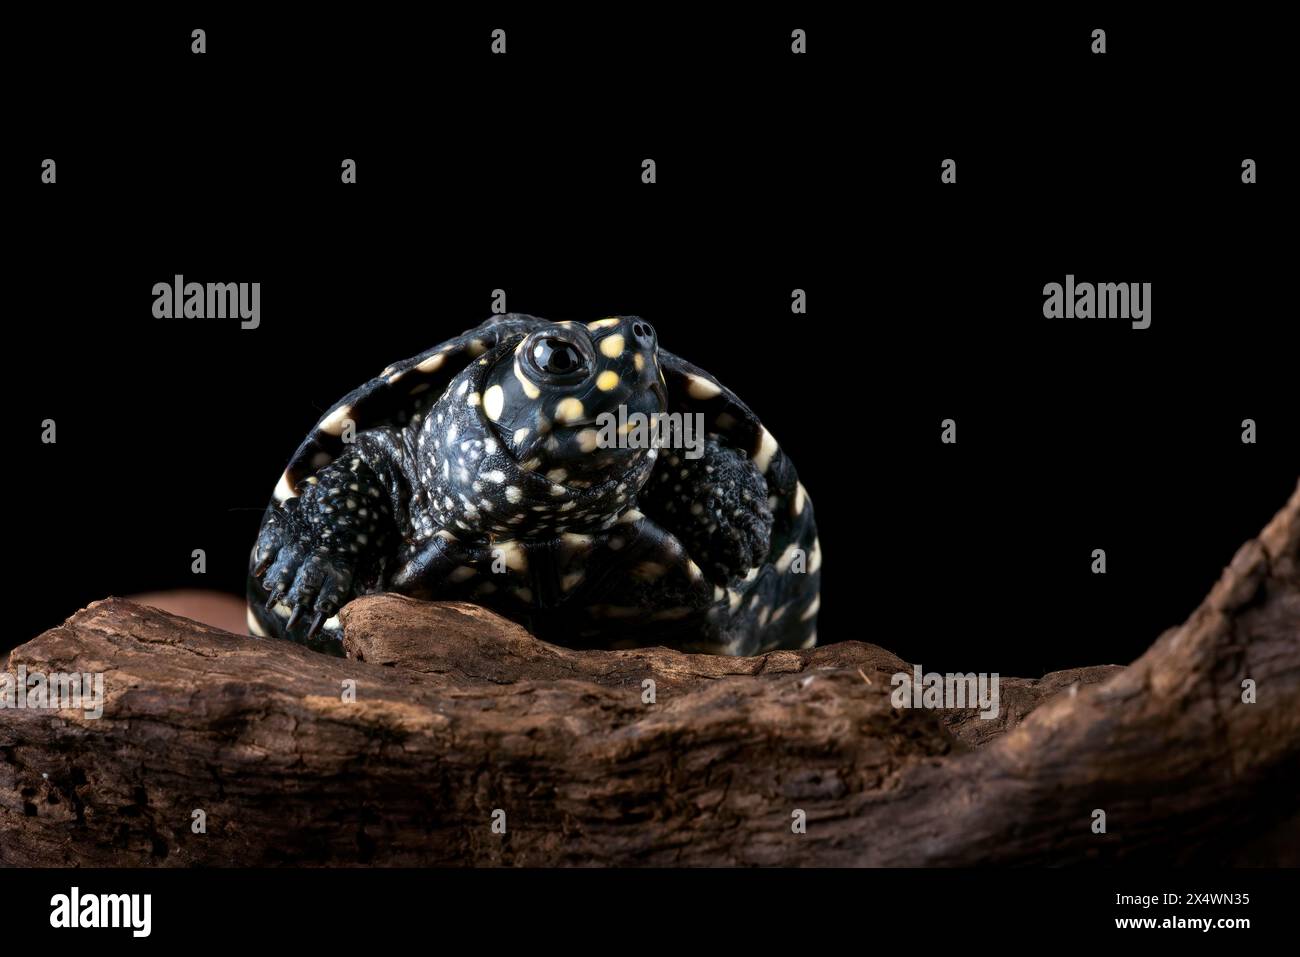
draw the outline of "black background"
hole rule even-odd
[[[198,14],[139,22],[48,19],[13,29],[5,178],[11,442],[4,509],[17,594],[3,642],[12,647],[102,596],[197,585],[239,592],[261,512],[289,455],[327,406],[374,373],[486,319],[493,288],[505,288],[510,310],[586,321],[613,313],[642,314],[667,347],[711,371],[750,404],[792,457],[816,506],[824,554],[820,641],[870,640],[928,668],[1035,676],[1060,667],[1129,661],[1191,611],[1230,557],[1289,497],[1300,473],[1291,198],[1284,195],[1282,31],[1259,20],[1132,23],[1102,11],[1054,19],[990,13],[845,20],[822,12],[661,8],[595,13],[236,21]],[[1041,288],[1070,272],[1081,281],[1152,282],[1153,325],[1043,319]],[[152,285],[179,273],[191,281],[262,282],[262,323],[152,319]],[[493,27],[508,29],[508,56],[488,53]],[[790,290],[808,290],[808,316],[790,315]],[[1109,53],[1089,54],[1092,27],[1107,28]],[[794,26],[809,31],[809,54],[790,55]],[[939,184],[942,158],[958,160],[958,184]],[[338,182],[343,157],[358,161],[358,185]],[[939,444],[944,417],[958,420],[957,446]],[[207,29],[208,53],[189,53],[192,27]],[[58,160],[58,184],[40,184],[40,161]],[[1109,574],[1091,574],[1091,549],[1106,548]],[[1242,158],[1257,160],[1260,183],[1240,183]],[[192,549],[207,550],[208,575],[190,574]],[[1245,417],[1259,422],[1258,445],[1239,442]],[[642,158],[657,160],[658,183],[640,183]],[[39,442],[44,418],[58,421],[57,445]]]

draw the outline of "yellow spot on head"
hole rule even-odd
[[[589,330],[597,330],[619,325],[621,320],[616,317],[609,317],[586,324]]]
[[[624,337],[620,334],[613,334],[601,340],[599,347],[602,354],[609,358],[616,358],[623,353],[625,346],[625,342]]]
[[[573,424],[581,421],[585,414],[584,408],[581,401],[573,397],[566,397],[557,404],[554,411],[554,420],[562,424]]]
[[[633,358],[634,366],[637,372],[643,371],[645,364],[644,356],[640,353],[636,353]]]
[[[596,384],[598,389],[606,392],[611,391],[617,387],[620,381],[618,374],[612,370],[605,370],[597,377]]]
[[[504,404],[504,390],[498,385],[494,384],[487,389],[484,395],[484,408],[489,419],[495,422],[502,413]]]
[[[444,364],[444,356],[441,352],[422,361],[417,367],[419,371],[427,373],[436,371]]]
[[[540,391],[538,387],[528,379],[521,369],[519,362],[515,361],[513,365],[513,371],[525,394],[530,399],[536,399],[540,397]]]

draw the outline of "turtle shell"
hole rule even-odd
[[[275,487],[273,505],[299,495],[302,482],[339,457],[346,447],[343,437],[346,423],[351,422],[354,434],[388,424],[403,425],[437,400],[448,384],[469,362],[494,348],[505,339],[523,335],[550,324],[547,320],[521,314],[506,314],[492,317],[477,327],[415,356],[388,366],[378,376],[344,396],[327,411],[295,452]]]

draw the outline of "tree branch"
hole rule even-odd
[[[558,649],[474,605],[422,603],[390,595],[363,598],[343,609],[349,660],[325,657],[290,644],[237,636],[120,599],[98,602],[10,654],[5,671],[103,672],[106,695],[101,719],[73,710],[0,710],[0,863],[33,865],[502,864],[773,864],[878,865],[1075,863],[1096,860],[1235,861],[1279,826],[1294,841],[1300,758],[1300,489],[1260,536],[1241,548],[1201,606],[1128,668],[1098,667],[1001,682],[1001,716],[989,722],[969,711],[900,710],[890,704],[890,675],[910,667],[882,648],[854,641],[745,659],[689,655],[663,649],[605,652]],[[1258,703],[1242,703],[1245,679],[1255,682]],[[807,833],[792,833],[794,812],[806,812]],[[1093,833],[1094,810],[1106,814],[1106,834]],[[202,809],[207,833],[193,833],[194,812]],[[506,834],[492,829],[495,811],[504,811]],[[346,681],[355,681],[356,702],[342,700]],[[643,701],[646,680],[654,681],[654,704]]]

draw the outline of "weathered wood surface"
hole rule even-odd
[[[498,864],[529,865],[645,864],[923,865],[1074,863],[1093,860],[1244,861],[1242,847],[1274,847],[1270,833],[1293,838],[1300,765],[1300,489],[1260,536],[1242,547],[1201,607],[1127,668],[1099,667],[1002,682],[1002,714],[994,722],[955,712],[894,709],[889,676],[909,666],[880,647],[854,642],[746,659],[686,655],[664,649],[584,653],[554,647],[475,606],[425,604],[390,595],[361,599],[344,610],[349,660],[330,658],[284,643],[237,636],[120,599],[100,601],[11,653],[4,670],[105,673],[104,715],[95,721],[76,711],[0,710],[0,863],[42,865]],[[1246,678],[1257,684],[1257,704],[1241,701]],[[1092,831],[1095,809],[1106,811],[1106,834]],[[807,833],[792,832],[794,812],[806,813]],[[197,809],[206,815],[206,834],[191,830]],[[497,810],[505,813],[505,835],[491,828]],[[644,702],[645,680],[654,680],[655,703]],[[347,681],[355,681],[356,701],[342,700]]]

